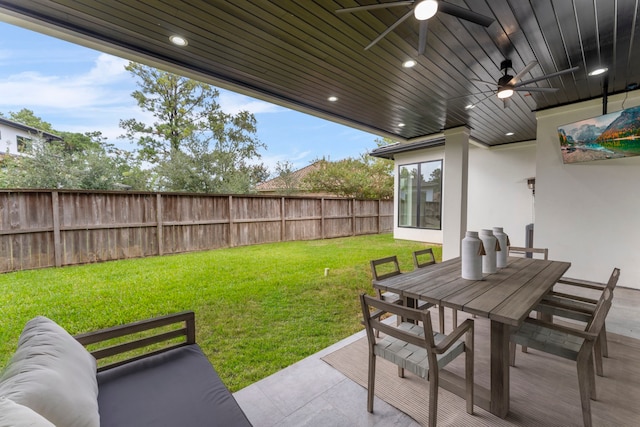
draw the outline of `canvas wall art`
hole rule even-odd
[[[560,126],[558,130],[558,134],[564,164],[636,156],[640,155],[640,106]]]

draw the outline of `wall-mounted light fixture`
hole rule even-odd
[[[528,188],[532,190],[532,194],[535,195],[535,177],[527,179],[527,182]]]

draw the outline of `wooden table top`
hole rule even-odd
[[[514,326],[519,326],[531,310],[564,274],[572,264],[568,262],[510,257],[506,268],[499,269],[495,274],[485,274],[483,279],[478,281],[461,279],[461,258],[452,259],[389,278],[372,282],[375,288],[396,293],[404,297],[417,299],[453,308]]]

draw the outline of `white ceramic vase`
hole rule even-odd
[[[508,252],[508,247],[510,244],[508,236],[503,230],[503,227],[493,227],[493,233],[497,240],[500,248],[496,255],[496,262],[497,268],[503,268],[507,266]]]
[[[495,273],[497,270],[497,264],[496,255],[498,244],[496,237],[493,235],[493,231],[488,229],[482,229],[479,234],[479,238],[482,240],[485,251],[485,254],[482,258],[482,272],[489,274]]]
[[[484,248],[482,240],[479,239],[478,232],[471,231],[467,231],[465,237],[462,241],[461,248],[461,260],[462,272],[461,276],[463,279],[474,280],[480,280],[483,278],[482,271],[482,257],[484,253]]]

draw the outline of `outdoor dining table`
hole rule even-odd
[[[381,280],[373,280],[373,286],[384,291],[389,291],[398,294],[408,302],[419,300],[441,305],[490,319],[490,391],[476,385],[476,405],[502,418],[506,417],[509,410],[509,345],[511,328],[518,328],[533,309],[571,265],[569,262],[524,258],[509,257],[507,266],[492,274],[484,274],[483,280],[468,280],[461,278],[461,259],[456,258]],[[460,391],[455,376],[441,377],[441,385],[459,395]]]

